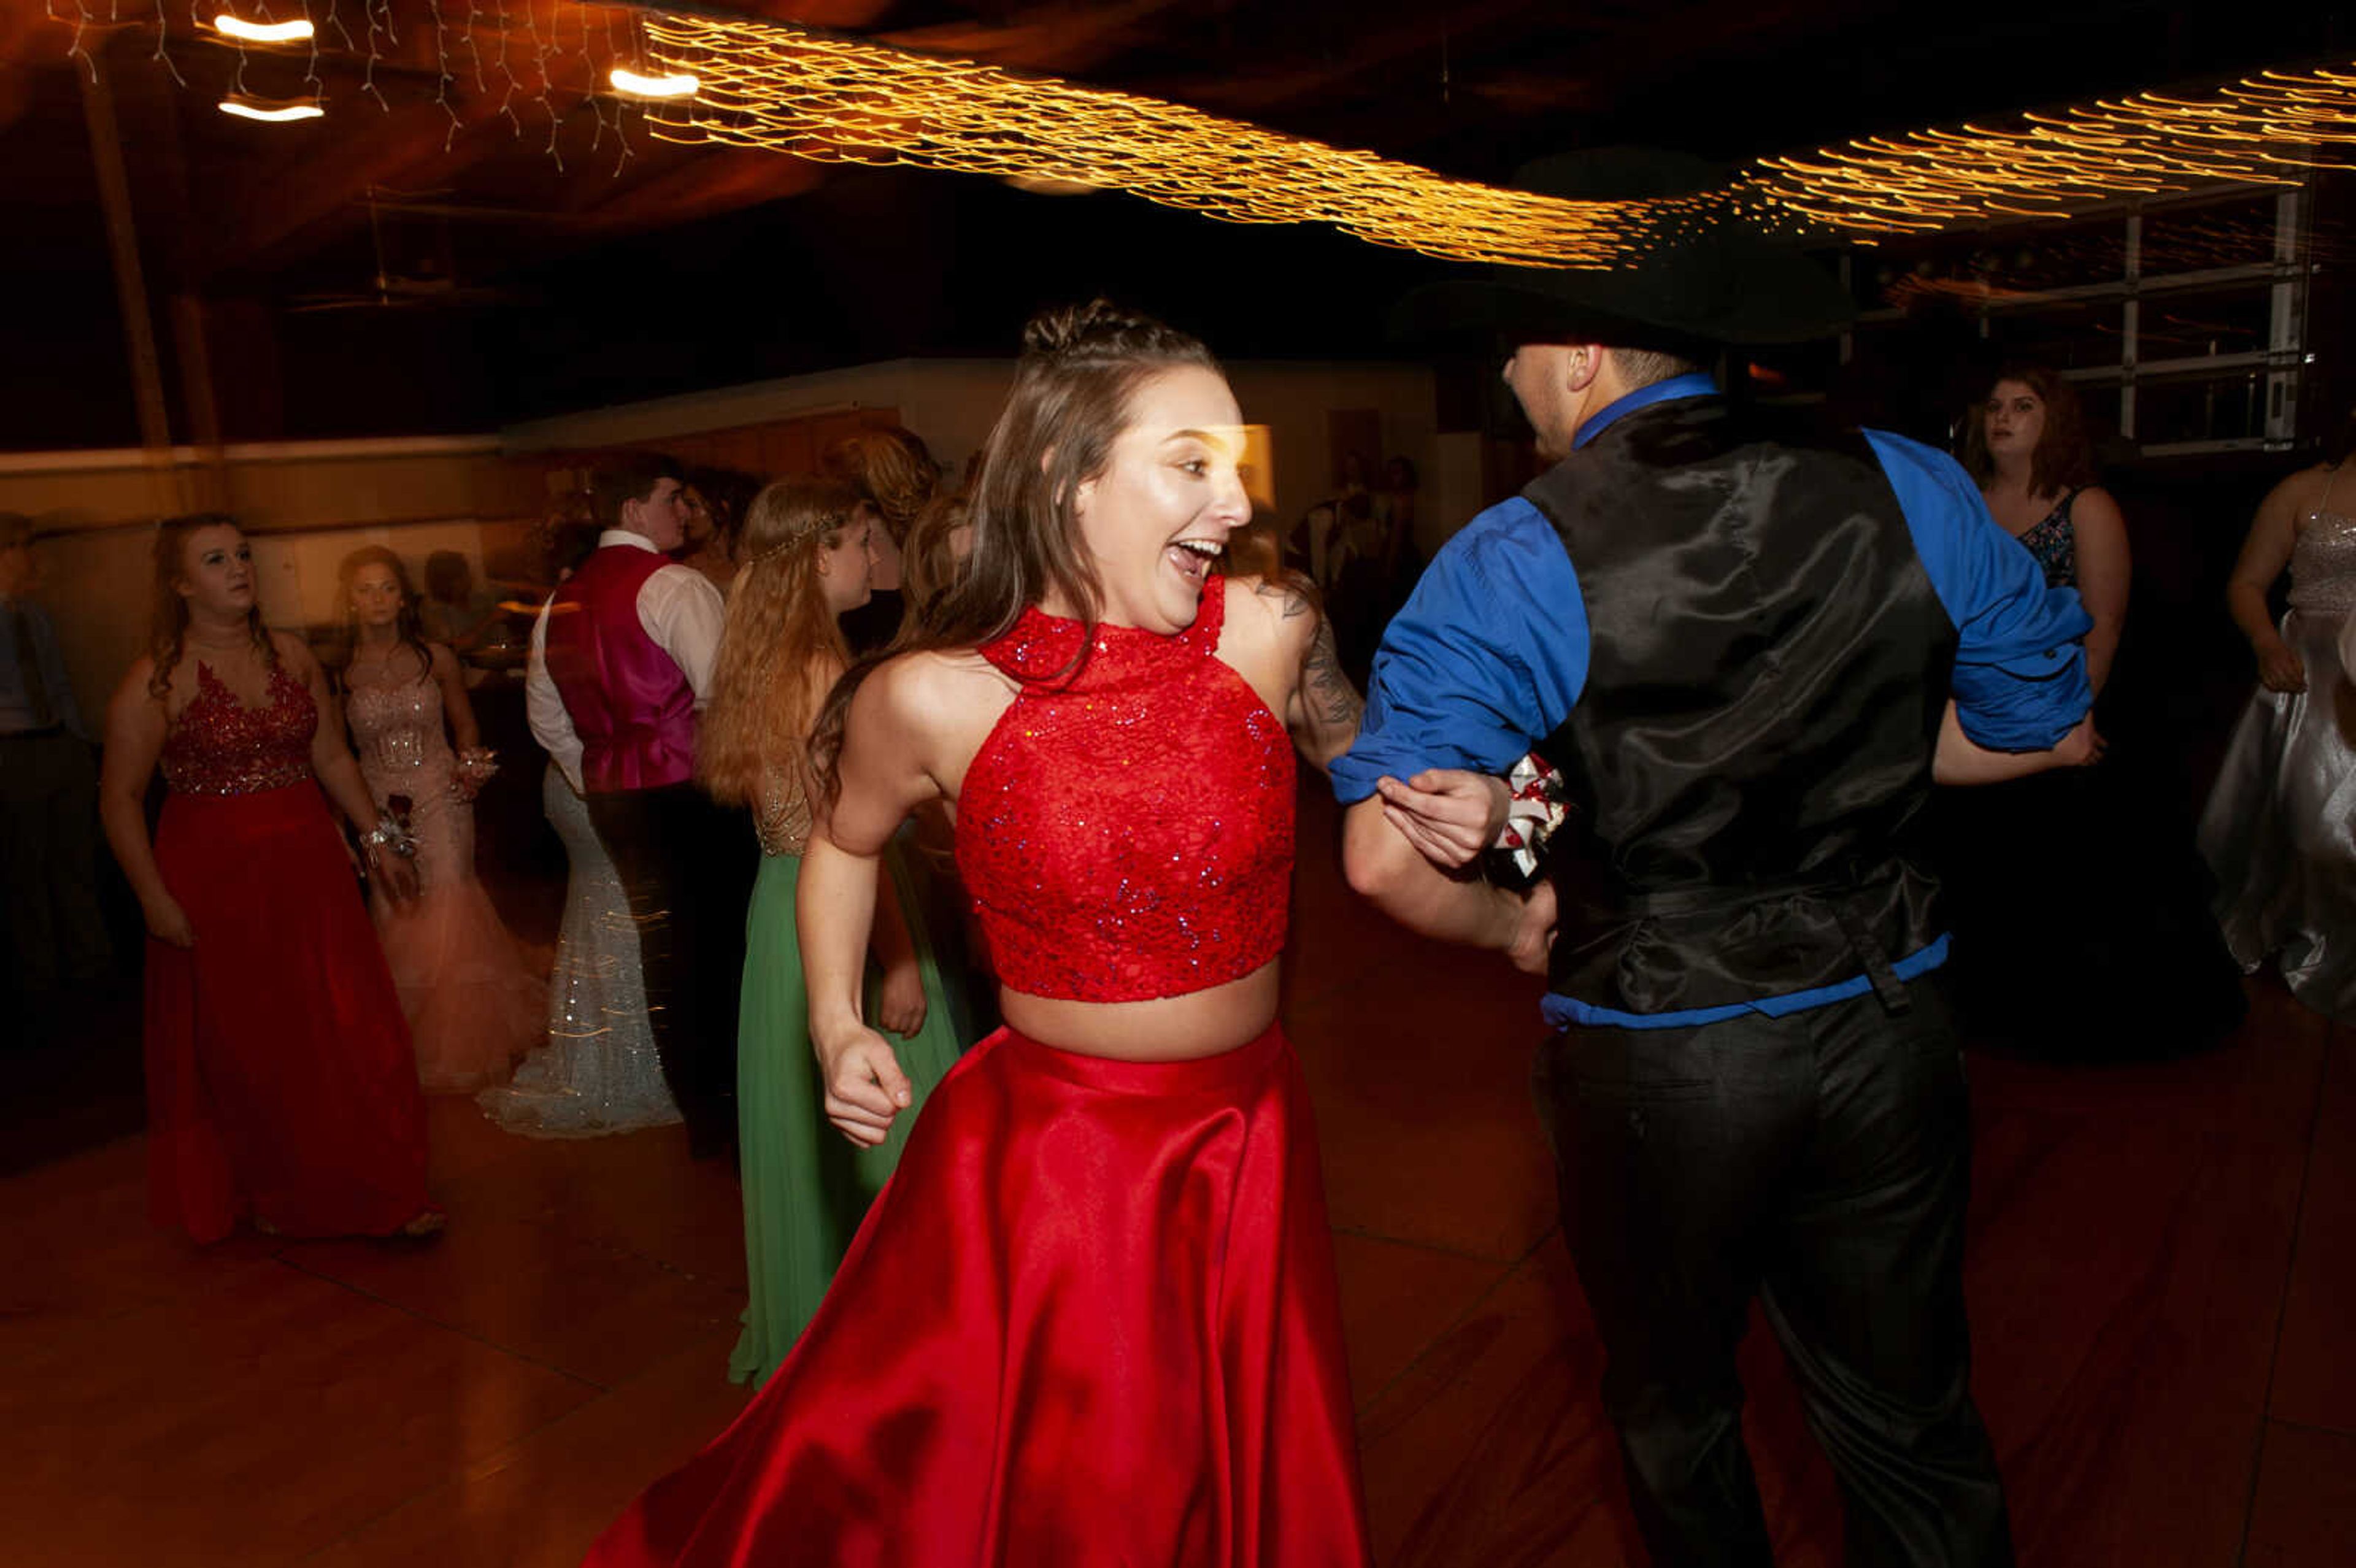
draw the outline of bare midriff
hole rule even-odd
[[[1201,991],[1147,1000],[1108,1003],[1044,997],[1001,987],[1001,1015],[1010,1029],[1038,1042],[1076,1053],[1136,1061],[1178,1061],[1218,1055],[1245,1044],[1263,1034],[1276,1017],[1279,999],[1279,961],[1272,960],[1238,979]]]

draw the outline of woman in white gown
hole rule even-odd
[[[2272,958],[2304,1005],[2343,1022],[2356,1024],[2356,698],[2340,649],[2356,602],[2356,474],[2347,473],[2356,450],[2356,415],[2351,415],[2328,461],[2286,478],[2262,502],[2228,589],[2229,607],[2252,645],[2261,682],[2236,729],[2201,824],[2200,845],[2220,884],[2217,915],[2233,955],[2248,972]],[[2267,615],[2266,592],[2286,563],[2290,573],[2288,609],[2277,626]]]
[[[507,1077],[513,1062],[538,1040],[546,997],[475,874],[474,794],[494,769],[479,740],[455,655],[419,634],[416,601],[397,555],[372,546],[348,556],[339,573],[351,636],[338,680],[362,775],[380,809],[403,825],[413,840],[419,898],[396,905],[372,891],[371,908],[414,1043],[421,1084],[429,1093],[469,1093]]]
[[[546,1010],[544,1041],[518,1067],[509,1083],[485,1090],[477,1099],[485,1112],[508,1130],[533,1136],[584,1137],[677,1124],[681,1117],[663,1079],[647,1010],[637,929],[617,871],[595,832],[584,800],[552,761],[544,772],[543,811],[569,857],[567,893]],[[591,524],[565,523],[553,528],[547,546],[559,578],[594,546],[597,529]]]
[[[527,1058],[508,1084],[486,1090],[477,1098],[487,1114],[510,1131],[539,1136],[590,1136],[675,1124],[681,1118],[662,1077],[648,1013],[640,970],[637,929],[616,870],[595,834],[584,803],[552,762],[542,784],[545,815],[566,848],[570,868],[558,954],[550,984],[545,1042]]]

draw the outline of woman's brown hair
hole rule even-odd
[[[1973,407],[1965,421],[1963,464],[1975,481],[1985,487],[1994,476],[1994,462],[1986,444],[1986,411],[1995,386],[2008,379],[2027,386],[2044,405],[2044,424],[2031,463],[2029,491],[2033,496],[2050,495],[2094,485],[2099,476],[2082,403],[2073,387],[2057,371],[2042,365],[2007,365],[1989,382],[1989,391]]]
[[[821,459],[822,471],[851,485],[877,511],[894,546],[904,546],[914,523],[940,489],[942,474],[923,441],[913,432],[896,425],[858,431],[830,444]]]
[[[346,554],[337,568],[337,600],[342,635],[329,671],[338,692],[347,689],[347,675],[359,641],[358,616],[352,595],[353,584],[359,571],[370,564],[389,569],[401,596],[400,613],[394,625],[397,642],[415,654],[419,666],[416,680],[428,680],[433,671],[432,656],[423,631],[417,597],[400,556],[385,546],[368,546]]]
[[[708,705],[698,725],[699,773],[707,790],[721,802],[766,806],[771,778],[784,784],[786,804],[807,803],[812,780],[808,744],[824,686],[848,661],[847,646],[819,583],[819,553],[840,543],[851,523],[860,498],[848,484],[828,477],[795,476],[766,485],[745,508],[742,565],[731,585]]]
[[[1010,630],[1025,608],[1053,596],[1074,607],[1085,628],[1075,660],[1085,660],[1101,612],[1102,590],[1077,520],[1075,497],[1082,484],[1103,474],[1117,439],[1128,429],[1136,390],[1152,377],[1184,366],[1219,371],[1218,363],[1200,339],[1100,299],[1041,314],[1027,324],[1012,387],[986,443],[969,507],[970,553],[947,589],[925,603],[887,653],[976,648]],[[845,712],[863,676],[881,658],[871,655],[836,685],[811,742],[825,798],[831,800],[839,784],[835,771]]]
[[[903,540],[903,589],[913,614],[920,616],[924,606],[939,598],[955,581],[964,562],[954,541],[958,530],[969,523],[970,506],[962,493],[939,494],[920,512]]]

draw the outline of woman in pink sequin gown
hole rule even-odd
[[[318,723],[331,705],[322,670],[299,638],[265,630],[255,607],[255,576],[243,536],[229,517],[210,515],[166,521],[156,532],[153,652],[135,662],[110,704],[101,805],[107,837],[146,916],[145,1029],[151,1202],[156,1221],[210,1243],[249,1217],[257,1228],[294,1236],[432,1234],[443,1221],[426,1196],[423,1111],[397,999],[321,790],[359,826],[371,877],[405,897],[415,877],[390,847],[372,801],[337,727]],[[159,763],[171,790],[151,844],[142,802]]]
[[[374,895],[370,905],[412,1039],[420,1081],[427,1093],[468,1093],[506,1080],[514,1062],[540,1042],[545,1028],[546,983],[530,972],[475,872],[473,794],[491,770],[489,753],[482,750],[457,659],[446,646],[422,639],[415,597],[398,557],[380,546],[348,556],[339,572],[340,596],[352,632],[338,678],[361,773],[379,807],[403,823],[414,839],[419,897],[402,903]]]

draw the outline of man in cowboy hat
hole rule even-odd
[[[1731,214],[1623,272],[1511,270],[1411,298],[1409,330],[1475,326],[1507,351],[1504,376],[1553,466],[1520,495],[1480,515],[1441,550],[1383,640],[1360,737],[1332,774],[1348,811],[1344,855],[1352,885],[1416,930],[1505,951],[1549,980],[1536,1091],[1557,1150],[1566,1232],[1609,1358],[1603,1383],[1639,1524],[1657,1564],[1767,1564],[1770,1541],[1740,1432],[1736,1350],[1755,1296],[1782,1342],[1846,1497],[1849,1564],[2008,1563],[2007,1510],[1989,1442],[1971,1398],[1961,1272],[1969,1147],[1959,1047],[1936,974],[1947,946],[1914,833],[1933,781],[1990,780],[2092,756],[2081,608],[1993,524],[1965,474],[1944,454],[1879,432],[1815,445],[1764,438],[1701,369],[1721,345],[1803,339],[1837,326],[1848,306],[1821,271]],[[1442,871],[1431,831],[1451,795],[1489,807],[1484,837],[1505,820],[1510,770],[1564,822],[1541,850],[1544,821],[1505,829],[1541,880],[1527,896]],[[1655,157],[1557,160],[1524,172],[1532,187],[1562,197],[1664,196],[1708,187],[1707,173]]]

